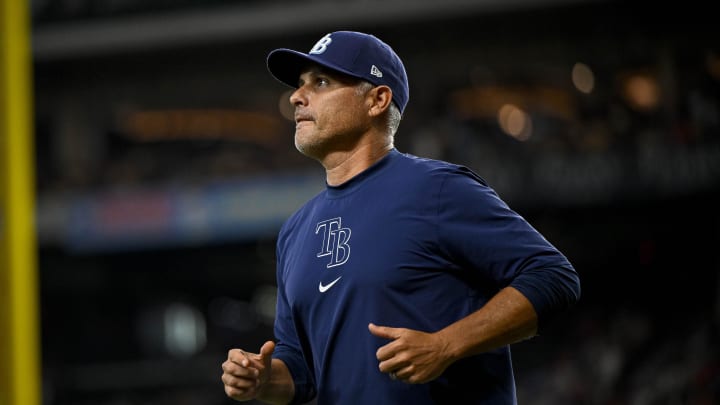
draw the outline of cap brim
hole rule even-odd
[[[314,64],[354,77],[358,77],[357,75],[338,66],[323,60],[318,57],[289,49],[282,48],[271,51],[267,58],[267,67],[269,71],[277,80],[294,88],[298,88],[299,77],[302,71],[311,65]]]

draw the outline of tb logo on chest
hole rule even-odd
[[[316,223],[315,235],[322,235],[323,240],[320,250],[316,255],[318,258],[329,256],[329,262],[325,267],[330,268],[342,265],[348,261],[351,251],[348,242],[351,236],[351,228],[342,228],[341,219],[342,218],[338,217]]]

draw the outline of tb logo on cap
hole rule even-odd
[[[327,49],[328,45],[332,42],[332,40],[330,36],[332,34],[328,34],[325,36],[316,43],[310,51],[309,53],[312,54],[320,54],[324,53]]]

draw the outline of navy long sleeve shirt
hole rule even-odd
[[[277,344],[274,356],[284,361],[293,377],[296,393],[294,403],[303,403],[317,397],[318,404],[516,404],[516,393],[509,346],[457,361],[435,380],[425,384],[412,385],[392,380],[379,371],[375,351],[389,341],[370,335],[368,323],[430,332],[437,331],[481,308],[499,290],[510,285],[525,295],[535,308],[541,327],[549,318],[571,306],[581,295],[578,275],[568,260],[523,218],[508,207],[482,179],[466,167],[417,157],[392,150],[386,157],[339,187],[329,186],[290,217],[280,231],[277,247],[277,272],[278,296],[275,329]]]

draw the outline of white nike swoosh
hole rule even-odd
[[[321,293],[323,293],[330,289],[330,288],[340,280],[342,276],[340,276],[328,284],[327,285],[323,285],[321,281],[319,284],[319,286],[318,288]]]

